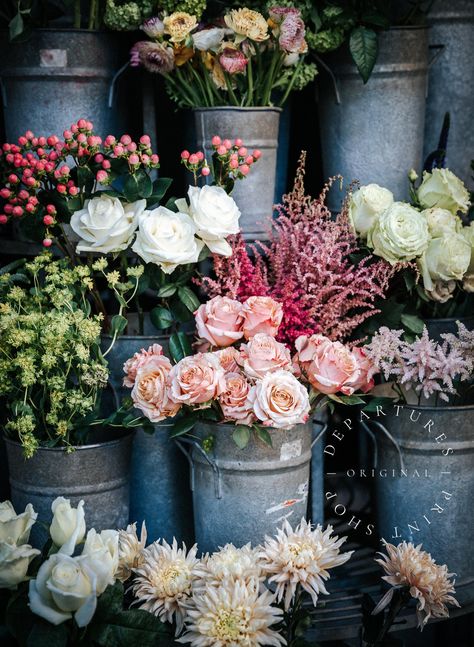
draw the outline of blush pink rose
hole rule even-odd
[[[239,365],[240,355],[236,348],[230,346],[214,353],[218,358],[221,365],[225,372],[226,373],[234,373],[239,371]]]
[[[267,334],[257,333],[247,344],[243,344],[240,348],[240,356],[239,363],[248,377],[253,379],[265,377],[263,376],[268,373],[283,369],[292,371],[292,362],[289,349],[282,343],[278,342],[271,336]]]
[[[195,318],[199,337],[208,341],[213,346],[222,347],[226,347],[241,339],[243,335],[242,326],[243,321],[242,312],[242,304],[238,301],[226,297],[216,296],[206,303],[201,305],[195,313]]]
[[[170,398],[168,379],[172,366],[168,358],[163,355],[151,355],[146,358],[136,372],[135,379],[131,395],[134,405],[138,409],[150,420],[155,423],[159,422],[169,417],[175,416],[180,409],[181,405],[172,401]]]
[[[278,329],[283,317],[283,310],[281,304],[277,302],[270,297],[258,296],[251,296],[243,304],[242,314],[244,319],[243,326],[244,335],[247,340],[259,333],[263,333],[274,337],[278,334]]]
[[[185,357],[172,368],[169,375],[170,387],[170,397],[175,402],[189,405],[206,403],[218,397],[226,389],[225,373],[215,353],[199,353],[193,356]]]
[[[124,364],[123,369],[126,374],[123,380],[123,385],[127,387],[132,388],[135,382],[137,372],[141,366],[145,364],[151,356],[160,356],[164,353],[162,347],[158,344],[154,344],[147,349],[148,350],[143,349],[139,352],[135,353],[132,358],[128,359]]]
[[[333,342],[322,335],[317,334],[310,337],[301,336],[296,339],[295,344],[298,360],[304,374],[315,389],[322,393],[333,394],[340,392],[347,396],[355,392],[352,384],[356,384],[359,379],[360,373],[359,365],[356,356],[345,346],[339,342]]]
[[[251,385],[243,374],[238,372],[232,372],[225,375],[226,387],[225,391],[219,396],[219,400],[225,419],[231,421],[237,421],[243,424],[251,424],[256,420],[253,409],[248,397],[251,387]]]
[[[358,347],[352,347],[352,353],[356,359],[359,370],[359,374],[355,381],[345,385],[353,388],[354,392],[358,391],[364,393],[371,391],[374,386],[374,382],[373,375],[377,370],[362,348]]]
[[[288,428],[298,424],[304,423],[309,419],[310,406],[308,390],[288,371],[281,370],[274,373],[268,373],[252,387],[249,398],[256,416],[265,426],[280,428]]]

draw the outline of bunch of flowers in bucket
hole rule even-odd
[[[312,408],[329,400],[351,404],[364,402],[357,393],[368,393],[374,384],[368,373],[372,368],[362,348],[345,346],[320,334],[298,337],[295,343],[297,353],[292,355],[289,347],[276,339],[283,315],[282,305],[270,297],[252,296],[243,302],[219,296],[201,305],[195,314],[198,335],[204,351],[183,357],[173,366],[158,344],[133,355],[124,365],[124,385],[130,387],[133,404],[150,420],[157,422],[180,414],[172,432],[174,436],[190,431],[199,418],[235,424],[234,440],[241,449],[248,444],[252,428],[263,441],[272,444],[268,428],[286,429],[307,421]]]
[[[178,11],[162,17],[156,16],[145,21],[141,28],[153,40],[137,42],[131,50],[131,64],[165,76],[168,93],[182,107],[241,106],[258,106],[283,105],[293,89],[300,89],[313,79],[316,73],[316,65],[304,63],[307,46],[305,39],[306,29],[299,8],[274,6],[269,9],[267,19],[259,12],[245,7],[231,10],[222,17],[208,23],[198,21],[197,17],[184,11]]]

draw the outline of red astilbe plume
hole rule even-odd
[[[322,333],[334,341],[348,338],[355,329],[368,318],[379,312],[375,305],[377,299],[384,298],[391,278],[399,270],[383,260],[376,260],[369,256],[355,263],[350,257],[361,251],[348,217],[347,200],[340,213],[334,219],[324,202],[332,181],[325,186],[320,196],[315,199],[305,194],[304,181],[306,152],[302,152],[293,190],[283,197],[283,203],[277,207],[278,215],[274,221],[269,242],[264,245],[259,243],[248,250],[240,236],[233,240],[233,256],[229,258],[214,257],[215,280],[203,279],[203,286],[210,296],[226,295],[243,300],[252,295],[267,295],[282,303],[284,315],[279,334],[279,340],[292,344],[300,334]]]

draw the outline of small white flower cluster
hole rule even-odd
[[[201,188],[190,186],[188,191],[189,203],[184,199],[176,200],[177,213],[161,205],[150,211],[146,209],[146,200],[139,200],[133,203],[124,205],[120,200],[105,193],[86,202],[85,207],[73,214],[70,224],[73,231],[80,239],[77,245],[77,252],[96,252],[105,254],[125,250],[131,246],[138,256],[147,263],[155,263],[167,274],[172,273],[177,266],[196,262],[205,244],[211,252],[226,256],[231,256],[231,247],[225,238],[239,232],[240,211],[232,197],[221,187],[207,185]]]

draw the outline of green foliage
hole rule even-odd
[[[239,448],[243,449],[247,446],[251,436],[251,428],[246,425],[237,425],[232,435],[234,441]]]
[[[350,37],[349,44],[351,55],[364,82],[367,83],[376,61],[378,50],[377,35],[375,31],[362,26],[352,30]]]
[[[191,343],[188,336],[182,332],[174,332],[170,338],[169,345],[170,353],[174,361],[178,362],[185,357],[192,354]]]

